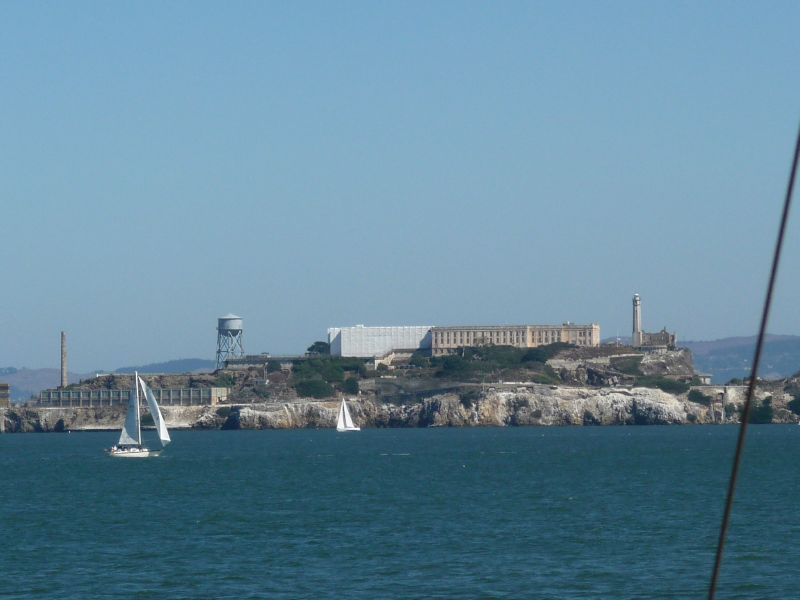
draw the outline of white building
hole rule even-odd
[[[394,350],[415,350],[420,349],[431,350],[431,326],[401,326],[369,327],[362,325],[357,325],[350,327],[336,327],[328,329],[328,342],[330,346],[330,354],[333,356],[370,358],[383,356]]]

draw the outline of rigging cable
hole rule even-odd
[[[727,493],[725,508],[719,536],[714,567],[708,595],[709,600],[714,600],[720,571],[723,553],[729,527],[732,508],[739,471],[755,387],[756,381],[772,299],[792,198],[793,190],[800,154],[800,128],[798,133],[780,225],[774,253],[770,276],[765,299],[746,398],[743,410],[733,465]]]

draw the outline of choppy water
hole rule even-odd
[[[706,592],[736,433],[733,427],[608,427],[572,428],[366,430],[356,434],[338,434],[330,430],[174,432],[174,443],[160,458],[143,460],[110,459],[101,450],[116,441],[117,433],[0,435],[0,540],[0,596],[12,598],[329,598],[679,598],[702,597]],[[800,428],[793,426],[753,426],[721,582],[720,598],[800,597],[800,511],[798,459]]]

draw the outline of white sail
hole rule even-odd
[[[354,429],[355,427],[350,415],[349,410],[346,404],[343,399],[342,405],[344,410],[344,417],[345,427],[348,429]]]
[[[337,431],[342,431],[346,430],[345,419],[344,420],[345,403],[343,399],[339,412],[337,423]]]
[[[337,423],[337,431],[358,431],[361,429],[353,423],[347,406],[345,400],[342,400],[340,407]]]
[[[134,379],[134,384],[130,391],[127,416],[120,435],[118,445],[141,445],[141,439],[139,403],[138,387],[137,382],[139,374],[135,374]]]
[[[171,441],[165,422],[154,396],[152,392],[143,379],[139,377],[139,381],[145,395],[149,410],[153,418],[162,447],[170,443]]]

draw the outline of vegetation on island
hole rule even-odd
[[[330,347],[326,342],[317,341],[310,345],[305,357],[288,361],[268,360],[266,367],[269,385],[263,381],[263,369],[260,382],[256,370],[248,376],[235,371],[218,372],[216,384],[231,388],[238,397],[245,395],[255,400],[284,397],[287,392],[295,396],[322,399],[342,395],[355,395],[364,390],[399,402],[416,401],[430,394],[462,385],[487,384],[507,382],[534,383],[552,385],[585,385],[588,381],[575,379],[575,373],[563,368],[556,370],[546,363],[551,359],[580,356],[592,357],[594,351],[608,351],[581,348],[565,343],[558,343],[532,348],[517,348],[510,346],[461,347],[449,355],[431,356],[429,351],[418,351],[388,366],[372,359],[335,357],[330,355]],[[622,379],[611,385],[632,385],[655,388],[674,394],[687,393],[691,381],[653,374],[642,367],[643,355],[612,359],[610,371],[624,375]],[[693,393],[691,400],[708,405],[709,400]]]
[[[787,403],[788,408],[793,414],[800,415],[800,397],[796,397]]]
[[[220,373],[216,378],[214,382],[214,387],[231,387],[235,385],[236,381],[235,376],[230,373]]]
[[[409,363],[412,368],[424,370],[433,377],[455,381],[470,382],[513,380],[533,381],[539,383],[559,383],[559,376],[545,362],[565,349],[575,347],[568,344],[558,343],[529,349],[522,349],[509,346],[460,347],[454,354],[440,357],[430,357],[421,352],[414,353]]]
[[[298,395],[320,399],[332,396],[338,391],[348,394],[357,394],[359,389],[357,378],[359,373],[364,371],[365,361],[360,359],[333,357],[320,355],[320,357],[301,361],[297,361],[292,365],[291,382]]]
[[[769,396],[760,401],[754,399],[751,408],[748,422],[752,424],[768,424],[772,422],[774,414],[772,403],[772,397]]]
[[[657,388],[667,393],[678,395],[685,393],[689,390],[691,383],[689,383],[668,378],[661,376],[644,376],[637,378],[636,385],[643,387]]]
[[[707,395],[696,389],[691,389],[688,394],[688,399],[693,402],[707,406],[710,406],[712,401],[712,397]]]
[[[691,383],[699,383],[696,381],[689,383],[659,375],[648,375],[643,372],[641,366],[643,355],[632,357],[623,357],[611,360],[611,366],[618,371],[626,375],[634,376],[635,385],[642,387],[656,388],[671,394],[683,394],[689,391]]]
[[[316,341],[307,348],[307,353],[311,355],[330,355],[330,344],[326,342],[322,341]]]
[[[793,377],[785,384],[784,389],[785,393],[792,396],[794,398],[786,404],[788,408],[793,414],[800,415],[800,373],[795,373]]]
[[[447,381],[462,383],[489,382],[507,380],[516,380],[550,384],[560,383],[559,377],[545,362],[566,348],[571,348],[566,344],[556,344],[530,349],[521,349],[505,346],[491,346],[476,348],[460,348],[455,355],[435,357],[421,351],[415,352],[405,364],[390,368],[380,362],[376,367],[372,359],[330,357],[328,344],[316,342],[309,347],[306,359],[293,361],[290,370],[276,362],[268,362],[267,372],[295,391],[298,396],[322,399],[338,394],[355,395],[360,392],[364,380],[377,380],[390,379],[394,385],[402,387],[403,382],[418,381],[429,381],[436,387],[438,382]]]

